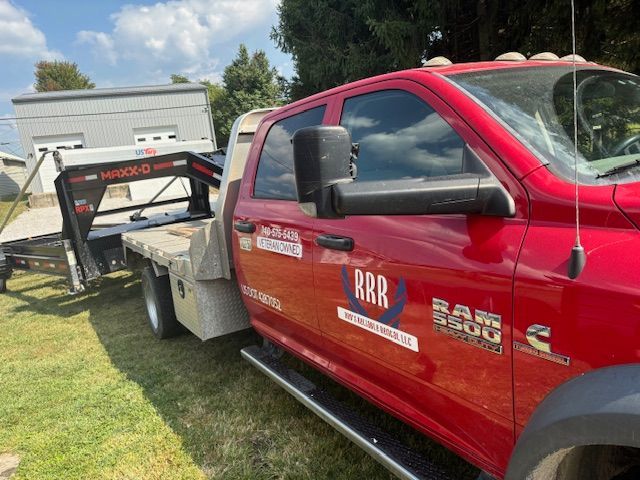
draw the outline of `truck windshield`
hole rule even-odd
[[[574,136],[572,67],[558,67],[550,66],[471,72],[453,75],[449,78],[478,101],[485,108],[502,122],[556,174],[569,180],[573,179],[573,140]],[[620,183],[640,180],[640,78],[634,75],[598,68],[581,66],[577,73],[578,157],[579,181],[583,183]]]

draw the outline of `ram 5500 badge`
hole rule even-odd
[[[445,334],[471,345],[499,354],[503,352],[502,342],[501,315],[476,309],[473,316],[470,307],[457,303],[451,311],[447,301],[434,297],[432,301],[434,331]]]

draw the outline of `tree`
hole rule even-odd
[[[191,83],[191,82],[187,76],[180,74],[171,74],[170,77],[171,83],[174,84]]]
[[[196,82],[206,86],[208,91],[209,102],[212,103],[217,100],[222,93],[223,89],[219,84],[213,83],[207,79],[203,79]],[[193,83],[187,76],[180,74],[171,74],[170,79],[172,84]]]
[[[212,102],[212,111],[218,139],[220,145],[227,145],[233,121],[240,115],[252,109],[281,105],[284,101],[283,82],[276,69],[271,67],[264,51],[259,50],[250,55],[245,45],[241,44],[236,57],[224,70],[222,90],[216,92],[216,97]]]
[[[238,116],[252,109],[281,105],[285,98],[287,83],[270,65],[265,53],[259,50],[250,55],[245,46],[240,45],[236,58],[224,69],[222,86],[207,80],[200,80],[199,83],[207,87],[218,144],[222,147],[228,143],[231,128],[233,123]],[[171,74],[171,83],[190,83],[188,77],[180,74]]]
[[[270,35],[281,50],[292,55],[296,71],[291,87],[292,97],[297,98],[357,79],[395,70],[420,66],[421,60],[441,54],[456,62],[490,60],[507,51],[519,51],[527,56],[544,51],[556,52],[560,57],[571,52],[571,4],[566,0],[523,0],[516,2],[504,0],[315,0],[282,0],[279,6],[279,22]],[[585,58],[636,72],[640,72],[640,36],[630,18],[640,17],[640,2],[632,0],[576,0],[577,49]]]
[[[640,35],[631,19],[640,17],[640,2],[629,0],[576,0],[576,29],[577,51],[589,60],[621,68],[630,72],[640,73]],[[568,2],[557,0],[538,1],[526,0],[520,10],[512,6],[507,17],[513,19],[518,18],[517,30],[519,34],[509,43],[527,54],[543,51],[550,51],[562,54],[570,53],[571,49],[570,27],[571,21],[571,11]]]
[[[426,1],[390,0],[362,0],[356,10],[356,16],[361,18],[368,28],[370,33],[389,55],[392,69],[404,69],[419,66],[422,60],[429,55],[429,51],[437,41],[438,37],[434,33],[438,31],[441,20],[443,4],[437,0]]]
[[[42,92],[62,90],[91,89],[95,88],[95,84],[91,82],[89,77],[80,72],[76,63],[65,61],[40,61],[35,65],[36,69],[34,73],[36,80],[34,87],[37,92]]]
[[[223,94],[224,90],[222,86],[216,83],[213,83],[208,80],[202,80],[198,82],[207,87],[208,93],[209,101],[212,105],[218,101],[219,97]]]
[[[366,13],[370,7],[360,5],[360,0],[319,0],[312,2],[304,0],[283,0],[278,7],[279,23],[272,31],[271,37],[282,51],[292,55],[296,70],[296,75],[291,82],[291,94],[293,98],[298,98],[367,76],[388,71],[393,64],[392,53],[384,47],[372,33],[366,22]]]
[[[223,89],[221,85],[212,82],[207,79],[204,79],[197,82],[203,85],[207,88],[211,114],[216,128],[220,120],[217,116],[213,106],[214,102],[218,102],[219,97],[223,94]],[[172,84],[193,83],[188,77],[182,74],[171,74],[170,79]]]

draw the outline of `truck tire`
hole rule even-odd
[[[182,332],[180,325],[176,318],[172,297],[168,275],[156,276],[153,268],[150,266],[143,268],[141,280],[143,295],[145,303],[148,321],[152,331],[157,338],[162,339],[174,337]]]
[[[601,480],[620,480],[637,479],[638,468],[640,464],[639,450],[635,448],[609,445],[589,445],[591,446],[576,447],[565,457],[558,470],[557,478]]]
[[[7,280],[3,278],[0,278],[0,293],[5,293],[7,289]]]

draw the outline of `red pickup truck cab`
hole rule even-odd
[[[638,478],[640,435],[640,259],[634,252],[640,245],[640,80],[632,74],[586,62],[577,63],[577,109],[580,236],[588,260],[575,280],[568,277],[568,264],[576,233],[572,62],[527,60],[457,64],[401,71],[354,82],[287,105],[267,115],[255,133],[234,212],[233,254],[238,280],[253,326],[261,335],[445,446],[494,477],[514,479],[607,479]]]

